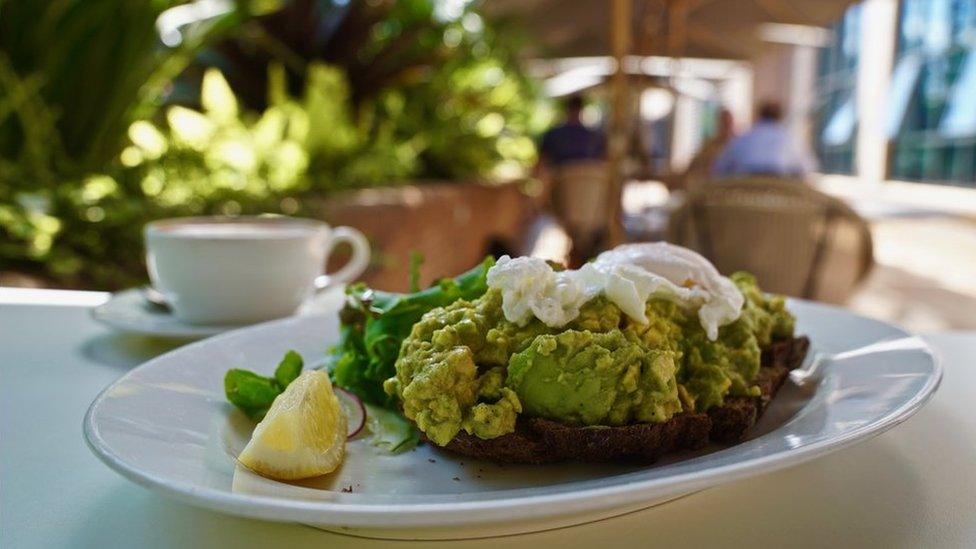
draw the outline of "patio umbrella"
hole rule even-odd
[[[763,23],[792,25],[825,26],[836,20],[854,0],[631,0],[630,32],[636,39],[634,53],[642,55],[679,55],[686,57],[731,59],[747,59],[759,52],[763,44],[758,31]],[[532,35],[534,44],[522,51],[526,57],[561,57],[604,56],[611,52],[611,3],[588,0],[485,0],[482,6],[483,12],[490,17],[510,19]],[[681,47],[679,53],[672,50],[676,45]]]

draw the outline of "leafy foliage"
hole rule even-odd
[[[191,201],[218,205],[220,210],[231,215],[239,213],[242,204],[290,193],[364,186],[398,180],[413,174],[415,157],[408,142],[397,142],[389,132],[367,132],[355,124],[348,98],[348,87],[343,73],[332,67],[314,65],[309,68],[308,87],[299,98],[288,97],[279,77],[271,79],[273,103],[262,113],[240,112],[237,99],[220,73],[211,68],[204,77],[201,97],[202,111],[175,105],[166,110],[164,124],[138,120],[128,131],[132,144],[120,153],[125,175],[141,177],[140,186],[149,197],[171,207]]]
[[[61,284],[116,288],[144,280],[141,226],[162,217],[214,214],[302,213],[303,199],[346,189],[395,184],[410,180],[491,178],[517,175],[535,156],[530,136],[541,127],[533,86],[514,63],[514,46],[467,8],[446,17],[432,0],[330,2],[321,0],[292,0],[276,11],[278,2],[240,0],[235,11],[195,26],[178,48],[162,47],[153,25],[160,12],[181,2],[174,0],[43,0],[11,3],[0,0],[0,269],[12,268],[41,274]],[[224,71],[206,68],[213,59]],[[302,31],[305,23],[314,27],[312,35]]]
[[[246,21],[239,32],[220,40],[198,64],[221,67],[246,106],[261,109],[273,101],[265,84],[269,66],[279,66],[288,89],[297,94],[307,85],[310,64],[323,62],[342,69],[348,77],[350,98],[360,124],[373,125],[378,120],[392,123],[376,131],[392,132],[398,141],[410,140],[417,156],[419,174],[424,177],[455,178],[482,176],[501,169],[511,175],[534,158],[534,149],[527,135],[544,128],[547,113],[536,110],[534,87],[517,65],[515,54],[522,40],[510,29],[489,25],[463,1],[403,0],[344,1],[326,0],[294,0],[279,11]]]
[[[128,127],[135,118],[153,113],[166,86],[194,57],[203,45],[240,21],[244,12],[239,10],[197,27],[179,48],[160,48],[153,25],[161,12],[180,2],[172,0],[123,1],[119,0],[58,0],[0,1],[0,268],[23,268],[42,271],[63,283],[70,283],[85,269],[86,278],[104,285],[120,276],[104,263],[111,258],[98,249],[105,243],[88,242],[89,257],[64,246],[64,235],[77,231],[86,242],[90,222],[110,218],[99,228],[111,233],[118,224],[152,219],[153,207],[136,203],[129,197],[110,205],[118,210],[93,209],[90,203],[101,199],[113,184],[98,174],[114,163],[125,140]],[[123,274],[129,266],[128,258],[121,257]],[[137,248],[116,248],[128,255]]]

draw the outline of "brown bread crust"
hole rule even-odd
[[[808,337],[775,342],[763,351],[761,368],[756,381],[762,392],[762,396],[729,398],[723,406],[698,414],[680,413],[666,422],[638,424],[616,427],[575,427],[540,418],[519,417],[515,432],[487,440],[461,432],[444,447],[456,453],[480,459],[505,463],[528,463],[537,464],[570,461],[590,462],[632,460],[651,462],[670,452],[704,447],[709,441],[732,443],[740,441],[760,417],[791,371],[801,365],[809,347]]]

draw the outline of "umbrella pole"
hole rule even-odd
[[[628,81],[624,64],[631,45],[632,23],[632,0],[613,0],[612,5],[610,30],[612,53],[616,63],[615,71],[611,78],[610,115],[607,142],[609,180],[608,245],[616,246],[625,240],[622,222],[622,190],[624,175],[623,170],[628,138],[627,119],[629,112]]]
[[[688,0],[666,0],[666,42],[667,54],[670,59],[670,73],[669,77],[671,88],[675,94],[675,110],[670,122],[672,151],[668,156],[668,172],[673,175],[675,174],[673,147],[675,140],[675,131],[677,119],[677,107],[680,96],[678,81],[681,68],[681,59],[684,53],[687,37],[687,19],[690,6]]]

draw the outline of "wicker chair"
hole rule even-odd
[[[873,264],[873,245],[869,226],[865,220],[841,200],[818,191],[799,181],[765,178],[751,178],[731,181],[709,183],[689,195],[686,203],[674,213],[669,223],[668,240],[695,249],[710,259],[723,274],[743,270],[754,273],[766,291],[836,303],[844,303],[870,271]]]
[[[553,171],[554,186],[552,193],[552,205],[554,214],[566,230],[573,242],[572,263],[577,264],[587,259],[596,253],[607,229],[607,215],[609,200],[609,189],[607,165],[601,161],[581,161],[557,167]]]

